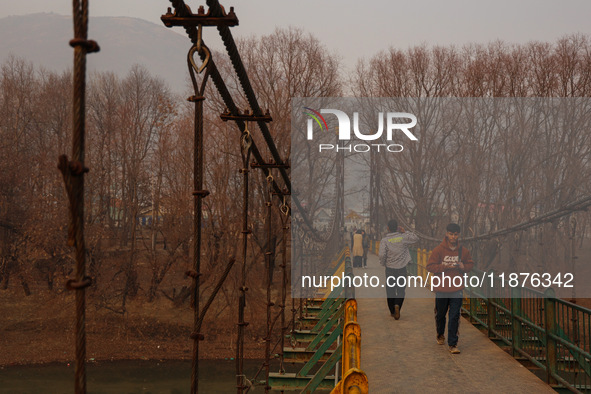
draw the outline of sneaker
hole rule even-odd
[[[443,345],[445,342],[445,336],[443,335],[437,335],[437,339],[436,337],[437,342],[439,345]]]
[[[400,317],[400,307],[399,305],[395,305],[395,311],[394,316],[395,320],[398,320]]]
[[[449,350],[451,354],[459,354],[460,352],[460,351],[457,346],[449,346]]]

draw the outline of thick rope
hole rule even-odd
[[[72,160],[79,163],[84,163],[85,131],[85,97],[86,51],[83,46],[75,46],[74,55],[73,135]],[[84,176],[71,177],[73,184],[74,203],[71,207],[71,223],[74,236],[74,244],[76,252],[76,281],[81,283],[85,276],[84,213]],[[85,291],[83,287],[76,292],[76,357],[75,380],[75,393],[86,393],[86,372],[85,368],[86,350],[85,311]],[[75,0],[73,13],[75,21],[74,26],[75,38],[87,39],[88,10],[88,4],[86,0],[81,3]]]
[[[73,0],[73,12],[74,38],[69,42],[74,49],[73,80],[73,118],[72,161],[65,154],[59,157],[58,165],[63,177],[69,202],[70,212],[70,219],[68,233],[68,244],[75,248],[76,271],[75,280],[69,280],[66,285],[68,289],[76,290],[75,354],[76,358],[75,373],[75,394],[86,393],[86,372],[85,368],[86,348],[85,315],[85,288],[91,284],[90,278],[86,277],[84,230],[84,173],[89,170],[84,166],[85,154],[85,99],[86,77],[86,53],[97,52],[99,48],[96,42],[87,40],[88,22],[88,0]]]

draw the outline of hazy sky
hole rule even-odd
[[[578,33],[591,34],[591,0],[426,0],[400,1],[378,0],[366,2],[347,0],[301,0],[297,1],[279,0],[229,0],[220,2],[228,9],[233,5],[241,24],[231,29],[235,37],[270,34],[276,27],[297,26],[315,35],[331,51],[338,53],[348,67],[354,66],[358,58],[371,56],[381,50],[391,46],[403,49],[417,44],[442,45],[454,44],[458,46],[470,42],[486,43],[498,39],[513,43],[523,43],[531,40],[554,41],[565,34]],[[161,25],[159,17],[171,3],[166,0],[90,0],[90,16],[127,16],[141,18]],[[29,0],[25,1],[1,0],[0,17],[40,12],[50,12],[71,15],[71,2],[67,0]],[[218,36],[216,31],[205,32],[204,38],[213,48],[211,34]],[[187,0],[195,13],[201,2]],[[89,35],[92,39],[92,24]]]

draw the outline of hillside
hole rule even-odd
[[[162,77],[174,91],[184,92],[187,85],[186,53],[190,47],[190,40],[181,34],[181,29],[171,29],[139,19],[126,17],[96,17],[90,19],[88,36],[99,43],[101,51],[88,57],[88,71],[112,71],[120,75],[125,75],[133,64],[139,64],[148,69],[152,75]],[[68,43],[73,37],[72,19],[68,16],[46,13],[39,13],[21,16],[12,16],[0,19],[0,63],[4,63],[7,58],[12,55],[23,58],[38,66],[54,71],[61,71],[70,67],[73,61],[72,50]]]

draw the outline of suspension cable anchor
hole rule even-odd
[[[230,110],[226,109],[221,115],[220,113],[220,118],[225,122],[230,120],[239,121],[247,121],[245,122],[253,121],[257,122],[262,121],[267,123],[273,120],[268,109],[265,114],[259,114],[259,115],[252,113],[247,109],[241,114],[240,111],[231,112]]]
[[[276,163],[272,160],[268,161],[270,162],[264,162],[258,163],[255,161],[252,162],[251,165],[252,168],[280,168],[289,169],[290,167],[289,163]]]
[[[197,191],[193,191],[192,195],[198,197],[196,196],[203,198],[207,197],[210,193],[208,190],[195,190]]]
[[[85,173],[89,172],[89,168],[85,167],[82,162],[76,161],[69,161],[67,155],[61,155],[58,160],[58,168],[62,173],[65,176],[68,171],[70,176],[79,176]]]
[[[68,280],[66,283],[66,288],[69,290],[78,290],[83,289],[92,285],[92,278],[88,276],[85,276],[82,281],[77,281],[73,279]]]
[[[196,96],[195,95],[188,97],[186,100],[189,102],[193,102],[204,101],[205,99],[205,97],[203,96]]]
[[[185,275],[190,277],[194,279],[200,278],[199,277],[203,274],[197,272],[193,270],[187,270],[186,272],[185,270]]]
[[[203,43],[201,35],[202,27],[200,24],[198,30],[198,36],[196,41],[189,51],[187,55],[191,80],[196,94],[186,99],[191,102],[197,102],[205,100],[203,96],[205,85],[209,76],[209,71],[207,71],[201,83],[201,87],[199,88],[196,80],[195,73],[200,74],[206,69],[211,57],[211,53],[208,47]],[[196,52],[203,58],[202,64],[198,67],[195,61],[194,56]]]
[[[161,16],[161,20],[166,27],[170,28],[174,26],[193,27],[198,25],[209,26],[226,26],[231,27],[239,25],[239,21],[234,11],[234,7],[230,7],[230,12],[226,14],[224,7],[220,6],[222,10],[222,15],[218,16],[212,16],[210,9],[206,14],[203,6],[200,6],[197,14],[193,14],[190,8],[187,5],[185,9],[176,9],[173,15],[172,9],[168,6],[167,13]]]
[[[203,341],[205,338],[203,334],[196,332],[192,332],[189,337],[194,340]]]
[[[81,38],[75,38],[69,41],[69,45],[74,48],[78,47],[82,47],[86,49],[86,53],[92,53],[99,52],[100,48],[97,42],[93,40],[88,40]]]
[[[286,189],[284,189],[280,192],[273,192],[273,195],[280,195],[285,196],[289,196],[292,194]]]

